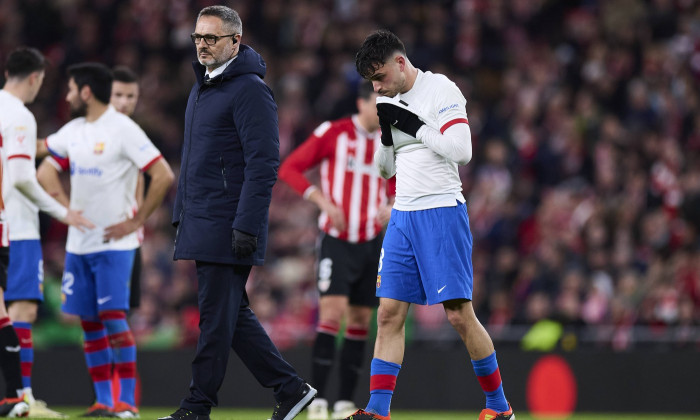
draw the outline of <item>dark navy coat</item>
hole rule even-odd
[[[173,214],[173,223],[177,228],[174,259],[188,259],[229,264],[263,265],[267,238],[268,216],[272,187],[276,181],[279,164],[279,140],[277,108],[271,91],[263,81],[266,67],[262,57],[250,47],[242,44],[236,59],[218,76],[204,83],[205,67],[197,62],[193,63],[196,81],[191,91],[186,109],[184,139],[180,172]],[[258,250],[250,257],[239,259],[233,253],[231,244],[232,228],[258,236]]]

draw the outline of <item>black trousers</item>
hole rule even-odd
[[[217,393],[223,383],[231,347],[245,365],[263,387],[272,388],[278,401],[284,400],[295,394],[303,383],[293,367],[285,361],[250,308],[245,286],[252,267],[241,265],[230,265],[196,261],[198,280],[198,296],[200,315],[200,336],[198,342],[196,355],[192,363],[192,381],[190,385],[190,395],[181,402],[181,407],[198,414],[209,414],[212,406],[218,405]]]

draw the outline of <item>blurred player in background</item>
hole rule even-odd
[[[62,291],[64,312],[80,316],[85,336],[84,349],[97,400],[88,410],[85,417],[138,417],[134,394],[135,388],[136,352],[134,339],[126,320],[126,312],[129,307],[129,283],[135,251],[139,244],[137,232],[151,213],[158,207],[174,179],[171,169],[138,125],[109,104],[112,85],[112,72],[102,64],[85,63],[69,67],[69,91],[66,98],[76,118],[46,139],[46,146],[53,155],[70,160],[71,184],[71,204],[80,209],[99,226],[88,233],[69,228]],[[142,206],[137,208],[135,195],[139,169],[150,174],[151,182]],[[112,361],[119,377],[120,389],[118,401],[113,402],[111,384],[111,369]]]
[[[0,347],[0,369],[5,380],[5,396],[0,402],[0,417],[19,417],[26,416],[29,410],[29,406],[22,395],[22,380],[19,354],[21,347],[5,306],[4,291],[7,287],[7,271],[9,260],[9,243],[8,226],[5,219],[4,203],[2,199],[2,182],[3,178],[2,167],[3,160],[0,158]],[[0,142],[0,157],[4,154]]]
[[[138,102],[140,90],[136,74],[126,66],[118,66],[113,69],[113,79],[110,103],[120,113],[132,117]],[[42,162],[37,171],[37,177],[42,187],[62,204],[68,206],[69,200],[60,179],[59,174],[70,169],[70,160],[49,155]],[[140,246],[144,239],[144,228],[140,227],[137,231],[139,246],[135,251],[130,283],[130,309],[138,308],[140,304],[141,289],[140,284],[142,261]],[[138,209],[142,206],[145,192],[145,179],[143,173],[139,171],[135,197]],[[113,373],[114,379],[113,383],[119,383],[118,371],[114,368]],[[113,394],[118,393],[115,388]]]
[[[472,242],[466,206],[457,166],[467,164],[472,156],[471,138],[466,111],[466,101],[456,85],[444,76],[419,70],[409,62],[402,41],[389,31],[381,30],[367,36],[356,56],[357,71],[365,78],[372,81],[375,91],[382,96],[377,102],[383,145],[376,154],[375,161],[382,175],[388,178],[396,174],[396,199],[382,247],[376,291],[380,301],[377,319],[378,329],[371,369],[370,398],[366,408],[348,417],[352,420],[389,419],[391,400],[403,359],[405,346],[405,320],[411,303],[422,304],[442,303],[449,321],[459,334],[467,348],[478,379],[486,395],[486,408],[480,413],[479,420],[514,419],[513,411],[505,398],[493,344],[488,334],[475,315],[471,302],[473,283],[471,256]]]
[[[31,376],[33,361],[33,344],[31,328],[37,317],[38,303],[43,301],[43,261],[41,249],[38,211],[44,211],[57,219],[81,229],[95,227],[77,212],[68,209],[49,195],[38,183],[35,165],[37,121],[24,104],[32,102],[40,89],[44,76],[45,60],[41,53],[31,48],[19,48],[8,57],[6,69],[7,82],[0,94],[0,127],[2,131],[3,145],[6,152],[3,158],[5,170],[4,188],[10,239],[13,243],[8,270],[8,286],[5,295],[9,313],[20,341],[20,355],[22,371],[23,393],[30,405],[31,416],[50,417],[64,417],[63,415],[47,408],[43,402],[35,400],[31,386]]]
[[[140,90],[136,74],[126,66],[118,66],[113,69],[113,79],[110,103],[120,113],[132,117],[138,102]],[[37,176],[42,187],[51,195],[64,205],[68,205],[69,199],[63,188],[58,174],[70,169],[70,160],[49,155],[39,166]],[[143,226],[137,230],[139,241],[139,246],[135,251],[134,263],[130,283],[130,308],[138,308],[140,304],[141,245],[144,237]],[[145,186],[144,174],[139,171],[135,197],[137,207],[141,207],[144,198]]]
[[[365,345],[372,313],[378,301],[375,295],[375,284],[382,239],[382,230],[389,219],[391,207],[387,197],[388,192],[393,203],[394,187],[393,179],[389,184],[379,174],[372,162],[374,153],[379,147],[379,122],[375,103],[377,96],[370,83],[365,81],[359,85],[357,103],[358,113],[353,116],[321,124],[303,144],[290,154],[280,168],[279,177],[306,199],[316,204],[321,211],[319,224],[322,231],[318,253],[319,320],[312,355],[312,382],[318,391],[318,396],[308,408],[308,420],[328,420],[328,403],[326,393],[326,385],[333,366],[336,348],[336,339],[343,321],[345,321],[345,335],[340,357],[340,385],[338,398],[333,406],[332,419],[343,418],[355,412],[356,407],[352,399],[365,355]],[[321,165],[321,189],[311,184],[304,174],[307,170]]]

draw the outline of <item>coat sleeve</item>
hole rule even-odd
[[[254,235],[260,235],[260,230],[267,218],[271,197],[272,190],[277,178],[277,171],[280,163],[279,150],[279,138],[277,108],[270,89],[259,79],[253,79],[244,82],[242,88],[238,91],[234,103],[233,116],[242,146],[245,165],[244,172],[244,178],[236,214],[232,228]]]

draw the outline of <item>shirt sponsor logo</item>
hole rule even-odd
[[[440,114],[451,109],[457,108],[460,106],[457,104],[452,104],[452,105],[441,108],[438,113]]]
[[[72,162],[71,161],[70,168],[70,175],[77,175],[90,176],[101,177],[103,172],[101,168],[95,167],[85,167],[79,166]]]

